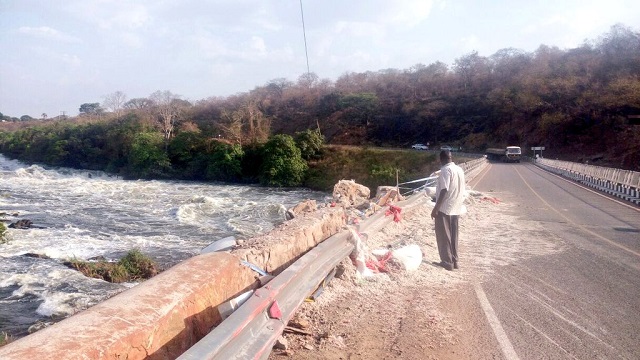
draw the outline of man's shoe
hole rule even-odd
[[[451,271],[453,270],[453,266],[451,264],[444,262],[433,262],[433,265],[439,266],[444,268],[449,271]]]

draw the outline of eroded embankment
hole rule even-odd
[[[162,359],[175,358],[198,341],[222,320],[218,306],[249,290],[259,287],[258,274],[240,262],[245,259],[275,275],[318,243],[340,231],[346,223],[347,217],[344,207],[326,207],[314,211],[302,212],[269,233],[250,240],[230,253],[217,252],[202,254],[189,259],[154,277],[97,305],[35,333],[0,348],[0,359],[56,358],[93,359],[119,358],[134,359]]]

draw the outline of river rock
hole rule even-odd
[[[46,259],[50,259],[50,257],[46,255],[34,253],[26,253],[22,256],[34,258]]]
[[[22,219],[12,223],[8,226],[9,228],[22,229],[27,229],[31,227],[33,223],[32,222],[31,220],[26,219]]]

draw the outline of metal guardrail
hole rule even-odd
[[[427,187],[435,186],[435,183],[438,177],[436,172],[429,177],[411,181],[397,184],[397,187],[402,190],[409,190],[405,192],[401,192],[403,196],[410,195],[423,190]],[[482,170],[487,163],[486,157],[482,156],[481,157],[458,165],[463,169],[467,181],[473,178],[478,172]],[[403,187],[399,185],[404,185],[416,183],[420,183],[421,182],[425,182],[424,184],[416,188]]]
[[[565,161],[546,159],[538,159],[536,163],[555,168],[567,170],[571,172],[580,174],[607,181],[629,187],[640,188],[640,172],[604,167],[590,165]]]
[[[177,360],[267,359],[276,340],[305,298],[310,295],[333,269],[354,250],[354,245],[349,239],[351,234],[347,231],[343,231],[326,239],[295,262],[263,287],[255,291],[247,301],[202,339],[180,356]],[[380,211],[357,225],[357,231],[372,233],[380,230],[393,217],[387,217],[384,211]],[[415,194],[408,199],[397,204],[405,210],[414,208],[428,199],[422,194]],[[460,165],[466,173],[480,169],[487,159],[481,158]],[[426,185],[433,185],[437,176],[413,181],[417,182],[426,181]]]
[[[631,202],[640,206],[640,172],[575,163],[566,161],[546,159],[536,159],[533,163],[544,169],[579,182],[598,190]]]
[[[347,230],[328,238],[304,255],[263,287],[255,291],[249,299],[212,331],[178,358],[180,360],[264,359],[268,357],[274,343],[305,298],[309,296],[335,267],[354,250],[354,244],[349,240],[350,234]],[[358,228],[360,232],[375,232],[382,227],[384,222],[390,222],[392,217],[387,217],[383,211],[360,223]],[[420,204],[427,199],[421,195],[417,195],[397,205],[410,208]],[[273,316],[274,303],[277,308],[277,316]]]
[[[338,263],[352,252],[354,247],[348,240],[348,233],[343,232],[329,238],[310,251],[263,287],[255,291],[249,299],[217,327],[177,359],[183,360],[222,359],[267,359],[273,345],[296,310],[303,301]],[[273,315],[274,305],[278,311],[278,315]]]

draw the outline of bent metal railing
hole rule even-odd
[[[269,356],[272,346],[300,305],[317,287],[336,266],[354,250],[354,245],[347,230],[327,239],[308,252],[263,287],[255,291],[249,299],[212,331],[178,358],[180,360],[243,359],[265,359]],[[376,232],[392,219],[382,211],[362,222],[358,228],[358,232]],[[428,199],[422,194],[417,194],[408,200],[398,203],[404,210],[414,208]]]
[[[411,181],[401,183],[397,184],[400,191],[403,196],[407,196],[425,190],[426,187],[433,187],[438,177],[437,175],[439,171],[437,171],[428,177]],[[487,158],[483,156],[479,158],[459,164],[459,165],[464,171],[467,182],[477,175],[478,172],[482,170],[487,163]],[[416,188],[407,187],[402,185],[416,184],[417,183],[425,183]]]
[[[349,231],[343,231],[327,239],[308,252],[264,286],[254,292],[249,299],[211,332],[180,356],[177,360],[248,359],[267,359],[277,338],[300,305],[335,267],[354,250],[354,245],[350,240]],[[385,211],[380,211],[358,225],[358,232],[372,233],[380,230],[392,217],[386,216]],[[403,212],[410,211],[428,200],[424,193],[418,193],[397,204],[402,207]],[[479,170],[486,159],[482,158],[472,161],[463,167],[465,173]],[[435,177],[416,180],[432,185]]]

